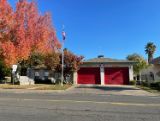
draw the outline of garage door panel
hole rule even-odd
[[[125,68],[105,68],[105,84],[116,84],[121,85],[130,83],[129,82],[129,69],[124,67]]]
[[[78,72],[78,84],[100,84],[100,69],[98,68],[81,68]]]

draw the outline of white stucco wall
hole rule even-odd
[[[160,65],[152,65],[148,67],[149,68],[144,69],[141,71],[141,75],[148,75],[149,76],[151,72],[154,74],[154,79],[156,80],[160,80]]]
[[[100,73],[101,85],[105,85],[105,76],[104,67],[103,64],[100,68]]]
[[[76,70],[73,74],[73,81],[74,85],[77,85],[78,83],[78,75]]]
[[[133,66],[129,66],[129,80],[134,80],[134,77]]]

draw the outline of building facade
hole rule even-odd
[[[79,85],[83,84],[84,85],[128,85],[131,79],[132,81],[133,79],[133,64],[136,62],[124,60],[120,60],[108,58],[104,58],[103,56],[99,56],[99,57],[85,61],[83,63],[78,71],[74,73],[74,84]]]
[[[150,66],[147,68],[142,70],[141,73],[141,80],[148,81],[148,82],[159,81],[160,79],[160,57],[156,57],[158,58],[153,59]]]

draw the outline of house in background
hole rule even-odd
[[[106,58],[102,55],[96,58],[85,61],[83,63],[78,71],[74,73],[74,83],[79,85],[83,84],[84,85],[128,85],[131,79],[132,81],[133,79],[133,66],[135,63],[136,62],[125,60],[120,60],[108,58]]]
[[[52,70],[47,69],[47,67],[43,66],[39,67],[41,66],[35,66],[31,68],[28,68],[26,72],[24,73],[25,74],[20,76],[19,81],[20,85],[27,85],[42,84],[55,84],[57,79],[60,79],[61,75],[61,74]]]
[[[147,81],[156,81],[160,80],[160,57],[156,57],[158,58],[153,59],[150,66],[147,68],[142,70],[141,73],[141,77],[142,75],[141,79]]]

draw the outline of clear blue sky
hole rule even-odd
[[[99,54],[103,54],[107,57],[123,59],[129,54],[138,53],[142,55],[146,58],[145,52],[144,51],[144,47],[149,40],[153,42],[157,45],[157,49],[155,57],[160,56],[160,0],[36,0],[38,4],[39,11],[42,13],[49,11],[52,15],[53,19],[53,23],[56,29],[57,33],[59,39],[61,39],[61,32],[62,26],[64,23],[67,36],[67,38],[65,43],[65,47],[69,49],[73,52],[79,55],[84,55],[86,59],[95,57]],[[15,4],[15,0],[8,0],[13,5]]]

